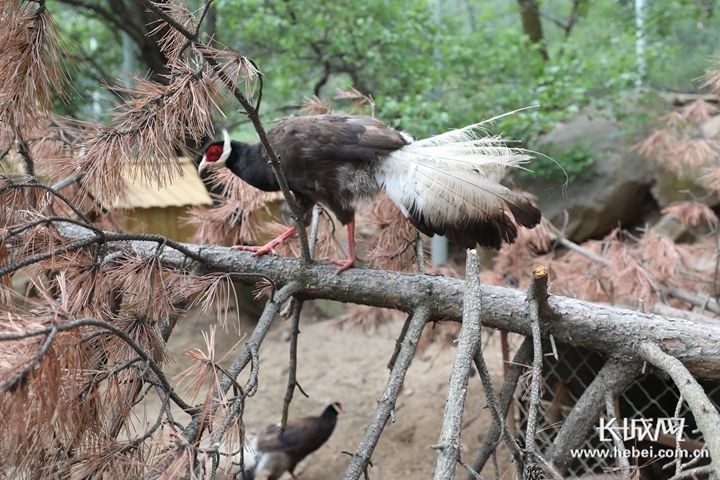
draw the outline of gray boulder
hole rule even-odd
[[[587,108],[583,113],[559,125],[551,132],[540,139],[536,150],[543,153],[550,152],[552,157],[562,165],[567,162],[562,152],[570,152],[577,159],[578,153],[587,152],[594,160],[586,169],[570,181],[566,190],[557,183],[535,180],[528,189],[537,196],[544,215],[558,227],[565,225],[564,233],[571,241],[580,242],[590,238],[600,238],[619,225],[628,225],[640,221],[644,214],[655,206],[649,192],[654,180],[650,163],[633,151],[632,147],[638,140],[626,138],[619,123],[608,116]]]

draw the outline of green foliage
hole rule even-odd
[[[219,10],[229,14],[219,14],[218,34],[222,42],[232,46],[245,55],[256,60],[265,75],[267,98],[271,104],[285,105],[299,102],[313,94],[316,87],[323,77],[327,65],[333,74],[343,74],[351,81],[346,86],[354,86],[365,93],[373,92],[377,98],[384,97],[377,92],[393,92],[404,94],[430,90],[433,85],[434,66],[432,62],[435,27],[424,2],[388,2],[380,0],[360,2],[301,2],[224,0],[218,3]],[[323,96],[332,97],[335,92],[322,90]]]
[[[71,116],[86,120],[95,116],[93,102],[93,94],[95,91],[95,101],[105,113],[109,109],[112,95],[106,92],[103,84],[115,81],[122,72],[122,53],[120,31],[95,18],[78,15],[76,10],[69,9],[57,0],[48,0],[47,5],[59,25],[63,43],[67,50],[67,56],[64,68],[70,81],[67,101],[57,99],[56,110],[59,114]]]
[[[217,0],[217,40],[256,61],[265,76],[263,115],[267,123],[292,112],[316,92],[339,110],[347,109],[348,103],[334,101],[335,89],[354,87],[376,99],[376,116],[418,138],[532,106],[528,109],[498,119],[491,130],[502,132],[505,137],[532,146],[540,136],[565,119],[589,106],[606,111],[633,92],[636,76],[634,7],[614,0],[583,1],[569,35],[549,18],[567,22],[572,4],[569,0],[545,0],[542,4],[545,40],[550,59],[545,61],[522,31],[517,3],[504,0],[435,0],[431,3],[380,0],[319,2],[306,0]],[[672,0],[648,3],[646,36],[649,86],[690,89],[720,39],[720,17],[700,8],[706,3],[687,0]],[[118,30],[98,21],[86,22],[87,11],[58,8],[63,0],[49,0],[76,59],[87,53],[89,38],[96,38],[101,47],[90,55],[111,79],[119,75],[122,53]],[[80,59],[72,73],[77,93],[67,111],[88,114],[89,94],[98,84],[87,61]],[[577,151],[561,152],[564,166],[571,174],[583,172],[589,161],[581,146]],[[224,123],[236,128],[243,116],[231,102]]]
[[[592,165],[600,158],[601,153],[588,143],[580,143],[566,149],[560,149],[551,144],[544,144],[542,154],[536,156],[531,165],[531,172],[522,172],[521,176],[530,176],[548,181],[554,184],[562,184],[567,181],[583,180],[590,179],[592,175]]]

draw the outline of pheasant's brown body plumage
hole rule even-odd
[[[340,404],[336,402],[326,407],[322,414],[318,417],[303,417],[289,420],[284,430],[278,425],[271,425],[258,437],[254,453],[258,462],[245,471],[245,477],[249,480],[257,479],[261,475],[268,480],[276,480],[287,470],[295,479],[294,468],[300,461],[319,448],[328,440],[336,425],[338,413],[342,408]]]

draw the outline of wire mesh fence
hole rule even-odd
[[[700,451],[703,446],[702,437],[689,410],[684,402],[678,408],[679,392],[669,377],[648,372],[638,379],[617,399],[615,409],[618,415],[615,425],[624,425],[624,419],[640,429],[644,426],[651,429],[634,440],[625,442],[626,449],[654,453],[644,458],[630,458],[630,465],[639,467],[641,478],[657,480],[668,479],[674,475],[675,468],[661,468],[675,459],[660,456],[676,448],[676,439],[672,432],[661,431],[655,436],[657,420],[679,418],[678,422],[684,422],[682,448],[692,453]],[[542,452],[547,452],[567,415],[605,363],[605,358],[596,352],[558,344],[558,357],[546,356],[544,360],[542,392],[538,416],[537,442]],[[619,468],[612,454],[614,444],[597,426],[589,434],[580,449],[593,454],[575,456],[566,473],[571,477],[591,478],[610,472],[617,472]],[[521,437],[525,430],[529,400],[529,377],[527,382],[522,382],[515,391],[514,402],[517,413],[514,419],[515,429]],[[717,406],[720,402],[720,383],[701,383],[707,394]],[[610,420],[606,415],[601,415],[602,420],[606,426]]]

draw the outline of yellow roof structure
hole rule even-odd
[[[212,201],[193,163],[185,157],[178,157],[183,175],[176,177],[169,183],[162,187],[146,182],[141,178],[131,175],[128,169],[124,169],[122,175],[127,184],[126,195],[113,203],[113,208],[120,209],[153,208],[212,205]]]

